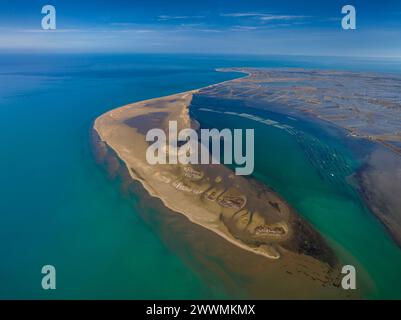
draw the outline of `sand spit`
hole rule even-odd
[[[188,108],[194,95],[199,91],[195,90],[178,94],[134,103],[110,111],[95,119],[94,129],[99,137],[99,149],[111,149],[125,165],[132,179],[140,182],[150,196],[157,198],[169,209],[188,218],[191,222],[210,231],[238,248],[261,257],[268,261],[280,263],[274,269],[278,272],[292,274],[287,268],[297,265],[305,269],[304,274],[314,274],[304,283],[307,287],[318,283],[319,290],[330,292],[331,297],[343,297],[350,294],[339,289],[341,274],[338,260],[323,238],[304,220],[276,193],[254,179],[234,175],[232,171],[223,165],[184,165],[180,164],[150,165],[146,160],[146,151],[149,145],[145,138],[146,132],[153,128],[161,128],[167,132],[168,121],[174,120],[178,122],[178,130],[191,127],[196,129],[196,124],[189,116]]]
[[[137,103],[113,110],[95,120],[95,129],[103,141],[113,149],[129,169],[132,178],[140,181],[152,196],[160,198],[166,206],[185,215],[191,221],[215,232],[225,239],[244,249],[271,259],[280,259],[280,244],[293,241],[296,237],[293,233],[296,225],[303,223],[285,202],[277,195],[266,188],[258,188],[255,181],[233,175],[232,171],[222,165],[151,165],[147,163],[145,155],[148,144],[145,140],[144,132],[155,127],[167,129],[168,120],[178,120],[179,129],[191,127],[191,120],[188,114],[188,108],[194,91],[184,93]],[[313,235],[316,243],[302,249],[307,255],[316,252],[333,263],[333,256],[328,248],[321,248],[324,241],[306,224],[302,227],[307,229],[308,236]],[[152,113],[157,113],[159,117],[153,117]],[[138,123],[133,121],[140,116]]]

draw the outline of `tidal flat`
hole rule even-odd
[[[243,250],[265,258],[263,265],[267,263],[277,268],[275,272],[268,274],[282,280],[262,295],[273,296],[279,292],[279,286],[290,288],[295,285],[304,287],[293,297],[302,296],[309,290],[308,295],[317,297],[322,295],[328,298],[352,296],[351,292],[346,293],[340,289],[340,264],[333,252],[319,233],[275,192],[254,179],[235,176],[231,170],[222,165],[151,165],[146,161],[145,156],[148,145],[144,133],[155,127],[166,128],[168,121],[177,120],[180,128],[186,128],[194,125],[189,113],[188,107],[197,91],[193,91],[145,101],[125,106],[111,111],[96,119],[94,129],[99,136],[98,147],[102,154],[107,154],[107,148],[111,148],[124,163],[132,179],[139,181],[152,197],[160,199],[165,206],[178,214],[182,214],[194,224],[198,224],[220,236],[219,241],[226,241]],[[289,282],[285,279],[297,273]]]
[[[144,101],[112,110],[97,119],[95,123],[96,146],[102,162],[125,172],[125,185],[135,184],[149,199],[147,206],[159,199],[159,212],[167,211],[177,219],[184,221],[185,227],[176,233],[173,224],[159,222],[166,216],[158,215],[150,220],[157,232],[199,273],[208,278],[211,285],[219,283],[229,295],[239,297],[302,298],[345,298],[393,296],[389,279],[396,276],[394,269],[384,261],[376,260],[379,253],[386,256],[397,265],[401,262],[400,253],[375,220],[368,201],[362,202],[363,186],[357,174],[364,171],[367,156],[379,145],[395,155],[397,151],[372,138],[356,135],[352,128],[346,128],[305,108],[297,108],[280,100],[281,95],[275,96],[264,92],[276,87],[271,77],[262,78],[261,73],[271,70],[238,68],[224,70],[245,72],[249,76],[181,94]],[[180,119],[180,127],[234,127],[249,126],[265,130],[263,143],[256,141],[256,156],[259,160],[253,178],[236,179],[226,166],[173,166],[148,168],[143,159],[148,145],[144,137],[146,131],[154,127],[166,127],[167,121]],[[340,266],[351,263],[358,268],[358,291],[340,290]],[[287,79],[291,85],[286,90],[306,91]],[[309,100],[316,107],[316,100],[304,99],[304,106]],[[269,85],[261,85],[261,79],[268,79]],[[194,229],[200,231],[200,238],[196,238]],[[365,246],[371,239],[375,243],[369,247]],[[219,247],[226,247],[223,251],[215,252]],[[297,156],[287,157],[296,150]],[[230,252],[235,249],[236,260]],[[357,233],[362,239],[354,240]],[[218,266],[208,263],[218,261]],[[309,89],[305,92],[319,92]],[[314,192],[317,198],[310,198]],[[193,250],[199,253],[195,258]],[[347,74],[341,73],[343,79]],[[385,270],[389,273],[379,274]]]
[[[249,76],[238,81],[230,81],[203,90],[201,95],[207,99],[219,98],[241,103],[251,108],[272,110],[289,115],[302,114],[326,121],[338,128],[343,129],[352,142],[355,149],[364,148],[364,166],[352,177],[359,181],[357,188],[373,212],[388,230],[396,242],[401,246],[401,205],[398,194],[401,187],[401,79],[399,75],[322,70],[293,69],[231,68],[220,71],[234,71],[247,72]],[[324,168],[322,175],[329,173],[332,179],[337,178],[330,172],[330,165],[340,165],[346,176],[351,176],[350,168],[340,159],[334,159],[328,153],[329,158],[313,165]],[[294,134],[302,144],[302,133],[295,133],[291,127],[285,125],[280,128]],[[310,151],[308,156],[312,162],[316,161]],[[280,124],[266,122],[266,124],[280,127]],[[242,118],[248,114],[241,113]]]

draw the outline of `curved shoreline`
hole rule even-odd
[[[119,151],[108,144],[106,139],[102,135],[101,130],[98,130],[96,123],[98,119],[95,120],[94,128],[96,132],[99,136],[101,140],[117,154],[121,161],[123,161],[130,175],[134,180],[139,181],[150,195],[157,198],[161,200],[164,205],[172,210],[177,212],[183,215],[187,218],[193,223],[195,223],[216,233],[223,238],[233,244],[243,249],[256,254],[264,256],[270,259],[278,259],[281,257],[278,255],[274,255],[255,249],[253,249],[234,240],[222,232],[211,227],[205,224],[200,223],[186,214],[186,213],[179,209],[175,207],[173,203],[170,203],[162,196],[158,194],[152,188],[146,181],[146,180],[135,174],[127,161],[124,157]],[[163,98],[174,97],[181,95],[185,96],[189,94],[192,100],[192,94],[197,92],[202,89],[197,89],[188,91],[163,97]],[[140,102],[143,103],[152,101],[155,99],[149,99]],[[112,110],[106,113],[112,112],[118,109],[126,107],[125,106]],[[211,85],[204,88],[215,86]]]
[[[278,259],[282,253],[289,249],[297,251],[315,258],[333,262],[335,257],[321,236],[288,205],[279,195],[262,185],[255,186],[251,179],[233,175],[230,169],[222,165],[208,165],[197,168],[193,165],[150,165],[143,159],[148,145],[141,130],[145,131],[155,127],[155,121],[159,121],[157,128],[165,127],[166,120],[177,119],[179,127],[186,128],[191,127],[188,107],[194,94],[202,89],[198,89],[159,98],[151,99],[124,106],[107,112],[95,120],[94,128],[102,141],[112,148],[127,167],[133,179],[139,180],[150,194],[161,199],[165,206],[186,216],[189,220],[217,233],[223,238],[244,249],[271,259]],[[199,170],[204,178],[199,182],[187,177],[183,169]],[[229,199],[239,199],[245,196],[243,207],[237,207]],[[179,197],[182,202],[170,201],[168,197]],[[220,205],[221,201],[230,203],[228,207]],[[303,245],[311,241],[312,248]],[[148,128],[141,128],[148,123]]]
[[[354,299],[361,297],[359,292],[345,292],[339,287],[341,276],[338,268],[331,268],[317,260],[288,251],[278,259],[269,259],[264,256],[243,249],[230,241],[227,241],[215,232],[189,220],[187,216],[171,209],[164,204],[159,197],[152,196],[139,180],[133,179],[126,165],[113,150],[103,142],[97,132],[93,128],[92,133],[92,143],[95,160],[100,167],[107,172],[108,178],[119,183],[123,197],[133,205],[133,214],[139,216],[171,251],[182,259],[188,267],[197,272],[210,288],[222,288],[231,298],[240,299]]]
[[[178,131],[189,127],[196,128],[194,121],[189,115],[189,108],[193,95],[199,93],[202,88],[167,96],[150,99],[130,104],[108,111],[95,120],[93,128],[98,137],[98,142],[105,150],[110,149],[126,168],[130,178],[142,185],[147,194],[161,201],[164,207],[186,218],[190,223],[195,224],[213,233],[223,240],[239,249],[264,258],[271,263],[278,263],[275,267],[277,275],[283,278],[293,274],[294,270],[307,276],[307,280],[296,279],[304,284],[320,287],[326,287],[330,294],[337,292],[341,275],[339,262],[333,251],[319,233],[305,220],[278,194],[253,178],[234,175],[231,169],[223,165],[151,165],[145,161],[146,150],[149,145],[145,138],[146,132],[154,128],[167,129],[166,122],[173,120],[178,121]],[[226,81],[235,82],[246,77]],[[204,87],[210,88],[220,83]],[[277,270],[280,265],[282,270]]]
[[[118,156],[125,164],[130,175],[134,179],[140,182],[146,190],[151,196],[159,198],[165,206],[183,215],[188,218],[191,222],[202,226],[216,233],[223,238],[231,243],[240,247],[241,248],[251,252],[257,254],[264,256],[270,259],[277,259],[281,256],[277,255],[270,255],[265,252],[258,250],[253,250],[248,247],[233,240],[225,234],[210,227],[204,224],[199,223],[187,215],[181,210],[174,208],[173,204],[169,203],[161,196],[152,190],[151,186],[148,185],[145,179],[141,179],[139,176],[134,173],[127,162],[124,158],[119,152],[119,151],[111,146],[109,146]],[[249,77],[252,75],[250,72],[245,71],[231,70],[227,70],[218,68],[216,71],[227,72],[235,72],[245,74],[245,76],[213,84],[200,88],[183,92],[170,95],[158,98],[153,98],[141,101],[138,103],[146,103],[151,102],[157,99],[179,96],[184,96],[191,95],[191,101],[193,94],[198,92],[203,89],[209,88],[229,82]],[[102,141],[107,144],[106,140],[102,135],[101,130],[98,130],[97,126],[97,122],[99,118],[97,118],[94,123],[93,127],[99,136]],[[128,106],[124,106],[111,110],[105,113],[106,114],[126,107]],[[183,111],[188,112],[189,103]],[[130,106],[131,104],[127,105]]]

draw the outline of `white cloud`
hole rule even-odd
[[[232,31],[251,31],[263,29],[266,27],[254,26],[248,26],[236,25],[238,26],[233,26],[233,27],[229,29]]]
[[[35,29],[9,29],[16,32],[25,33],[78,33],[85,32],[85,30],[81,29],[64,29],[46,30],[39,28]]]
[[[308,16],[300,15],[280,15],[274,14],[264,13],[246,12],[240,13],[236,12],[238,13],[228,13],[220,14],[221,16],[226,17],[232,17],[236,18],[249,17],[257,19],[263,21],[275,21],[273,20],[280,21],[287,21],[292,20],[303,19],[308,18]]]
[[[259,13],[245,12],[247,13],[230,13],[220,14],[221,16],[228,17],[254,17],[263,16],[267,14]]]
[[[292,20],[303,19],[308,18],[308,16],[294,15],[265,15],[258,18],[263,21],[283,20],[287,21]]]
[[[158,18],[159,21],[177,20],[193,19],[197,19],[204,18],[204,16],[175,16],[165,15],[162,15],[158,16]]]

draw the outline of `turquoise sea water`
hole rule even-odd
[[[254,176],[276,190],[282,196],[323,234],[335,250],[343,265],[350,264],[356,266],[358,287],[362,289],[364,298],[401,298],[401,290],[400,284],[401,250],[396,246],[383,227],[365,205],[347,177],[357,170],[362,162],[360,146],[355,145],[340,131],[323,123],[327,130],[321,131],[322,126],[305,117],[295,118],[272,112],[252,109],[247,106],[235,106],[230,100],[216,99],[206,99],[202,97],[193,101],[191,112],[204,128],[255,128],[255,167]],[[251,114],[261,119],[268,119],[278,122],[280,126],[289,126],[287,130],[244,118],[237,115],[226,114],[225,111]],[[213,106],[213,114],[201,109],[204,105]],[[364,149],[370,149],[366,145]]]
[[[104,171],[96,165],[90,150],[90,129],[95,118],[107,110],[132,102],[197,88],[233,78],[239,75],[215,72],[213,68],[235,66],[332,68],[389,72],[401,72],[401,62],[389,60],[380,62],[371,60],[355,61],[323,58],[204,56],[152,55],[113,56],[91,55],[48,56],[34,55],[0,55],[0,162],[2,170],[0,180],[0,298],[203,298],[226,297],[227,293],[213,292],[195,272],[176,256],[133,210],[131,204],[121,195],[118,182],[110,181]],[[271,128],[260,128],[271,138],[258,148],[256,176],[278,190],[343,253],[344,257],[351,256],[369,273],[376,288],[369,291],[370,297],[401,297],[398,273],[401,268],[401,250],[395,247],[379,223],[375,220],[352,192],[341,193],[338,184],[328,181],[322,183],[312,165],[308,162],[291,135]],[[41,287],[41,267],[47,264],[53,264],[57,270],[57,291],[43,291]],[[328,135],[325,139],[352,166],[359,165],[347,147]],[[227,125],[243,126],[250,125],[246,120],[227,117]],[[308,132],[305,140],[313,136],[312,124],[304,124],[298,130]],[[297,163],[291,162],[292,157],[299,157]],[[212,124],[219,125],[217,116]]]

